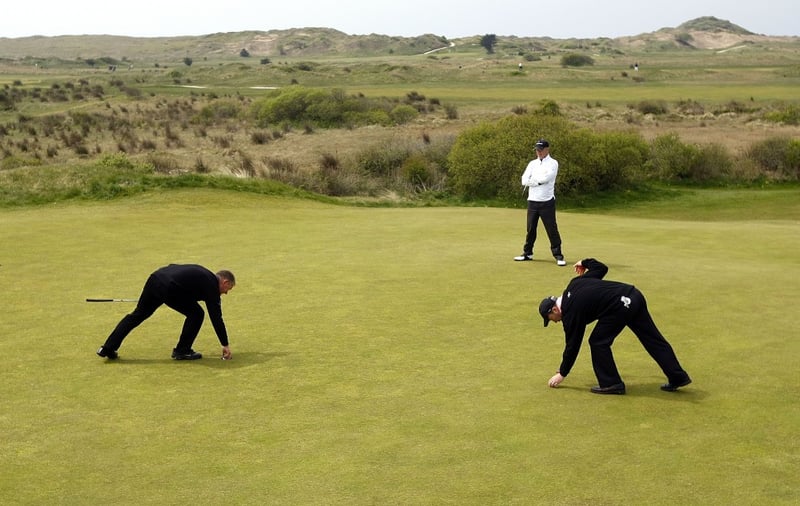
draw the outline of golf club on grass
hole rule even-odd
[[[124,298],[86,298],[86,302],[138,302],[138,299]]]

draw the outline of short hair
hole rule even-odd
[[[218,277],[228,281],[233,285],[237,284],[236,283],[235,277],[233,273],[231,271],[227,270],[221,270],[216,273]]]

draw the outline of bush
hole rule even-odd
[[[114,154],[105,156],[97,162],[96,166],[106,169],[120,169],[129,170],[137,168],[137,165],[124,154]]]
[[[540,100],[540,108],[538,112],[545,115],[556,116],[560,116],[562,115],[560,107],[555,101],[547,99]]]
[[[666,103],[662,101],[654,101],[646,100],[639,102],[636,106],[632,107],[642,114],[646,114],[659,115],[666,114],[668,110]]]
[[[289,89],[276,90],[267,98],[254,104],[256,120],[260,125],[287,123],[297,125],[309,122],[324,127],[340,126],[344,123],[345,113],[362,112],[367,109],[362,101],[356,97],[347,97],[342,90],[314,90],[301,87],[293,87]]]
[[[152,153],[147,156],[147,161],[153,168],[156,172],[166,174],[174,174],[180,172],[181,168],[179,163],[175,156],[169,153],[163,152],[156,153]]]
[[[644,176],[642,168],[647,159],[649,145],[638,133],[612,132],[598,134],[586,129],[573,129],[558,144],[557,156],[553,155],[559,162],[559,178],[557,182],[557,190],[561,195],[568,196],[592,194],[601,191],[625,189]]]
[[[506,200],[518,199],[521,194],[520,177],[527,163],[533,156],[533,143],[540,137],[547,136],[552,142],[565,136],[571,125],[562,118],[537,114],[508,116],[495,123],[484,123],[464,131],[458,136],[448,157],[448,163],[452,186],[456,193],[464,198],[489,199],[499,198]]]
[[[201,124],[208,125],[225,122],[227,120],[239,117],[242,113],[242,107],[240,103],[234,100],[221,100],[213,102],[208,105],[203,107],[195,117],[194,121]]]
[[[703,105],[696,101],[689,99],[691,100],[682,100],[678,102],[677,107],[678,111],[683,114],[696,115],[701,115],[705,113],[705,109]]]
[[[765,119],[769,121],[791,125],[796,125],[800,124],[800,106],[792,104],[783,109],[776,111],[769,112],[764,115]]]
[[[258,130],[260,131],[255,131],[251,133],[251,139],[252,143],[261,145],[266,144],[270,141],[272,135],[268,132],[263,130]]]
[[[428,162],[421,154],[414,154],[405,160],[401,168],[401,174],[404,181],[416,187],[429,187],[433,180],[433,172],[430,167]]]
[[[651,143],[649,160],[646,164],[646,170],[649,177],[665,181],[679,181],[688,179],[692,173],[691,169],[698,154],[698,148],[683,143],[676,133],[669,133],[655,138]]]
[[[393,144],[383,144],[385,145],[371,147],[360,152],[355,157],[355,164],[358,169],[363,171],[372,176],[376,176],[384,178],[390,177],[394,177],[397,172],[410,155],[410,151],[405,147]]]
[[[733,159],[724,146],[712,143],[705,145],[699,147],[698,152],[690,171],[690,177],[693,182],[705,183],[726,180],[733,172],[733,167],[734,163]]]
[[[589,66],[594,65],[594,60],[589,56],[576,53],[570,53],[562,56],[561,60],[561,64],[563,67],[572,66],[572,67]]]
[[[598,134],[586,129],[578,129],[564,118],[538,114],[509,116],[494,124],[486,123],[465,131],[457,139],[448,159],[452,188],[461,197],[472,199],[520,200],[523,196],[520,178],[528,162],[534,158],[533,144],[537,138],[545,137],[550,141],[552,157],[559,161],[559,174],[556,183],[556,193],[565,197],[627,187],[642,177],[642,167],[647,159],[648,145],[638,133],[613,132]]]
[[[327,128],[350,127],[372,124],[388,125],[405,123],[417,117],[420,111],[415,107],[386,99],[369,99],[361,95],[348,95],[341,89],[326,90],[312,89],[297,86],[274,91],[266,98],[254,104],[253,111],[256,121],[261,127],[271,124],[287,124]],[[410,92],[409,97],[418,97],[418,93]]]
[[[392,122],[398,125],[407,123],[415,119],[419,114],[418,110],[411,106],[402,104],[395,107],[389,114],[389,116]]]
[[[744,154],[744,157],[753,161],[771,176],[783,179],[800,180],[800,140],[783,137],[772,137],[753,144]]]

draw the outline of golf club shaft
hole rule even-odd
[[[138,299],[122,298],[87,298],[85,302],[138,302]]]

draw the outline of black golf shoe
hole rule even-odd
[[[197,360],[202,358],[202,354],[191,349],[185,351],[181,351],[174,349],[171,356],[175,360]]]
[[[106,358],[110,360],[114,360],[118,358],[118,354],[116,351],[108,349],[102,346],[97,350],[96,354],[101,357]]]
[[[678,388],[686,386],[693,382],[688,376],[685,380],[679,383],[668,383],[661,385],[660,389],[664,391],[670,392],[674,392],[678,390]]]
[[[625,394],[626,390],[624,382],[606,387],[602,387],[598,386],[591,387],[591,392],[598,394],[612,394],[621,395]]]

